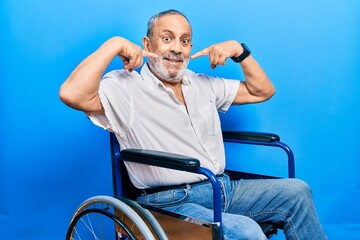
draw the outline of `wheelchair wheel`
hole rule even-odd
[[[123,202],[125,203],[133,209],[139,214],[148,226],[150,226],[150,229],[153,230],[154,235],[156,235],[157,239],[164,240],[168,240],[168,238],[166,234],[161,226],[157,220],[150,211],[144,208],[139,204],[135,201],[126,198],[120,197],[118,199]]]
[[[68,229],[66,237],[66,240],[89,239],[109,239],[124,240],[137,239],[156,240],[149,228],[138,214],[133,209],[123,202],[115,198],[107,196],[95,196],[84,201],[78,208],[73,216]]]

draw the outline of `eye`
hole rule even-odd
[[[190,44],[190,40],[188,39],[182,39],[181,41],[183,45],[186,45]]]
[[[168,36],[163,36],[162,40],[163,38],[163,41],[167,42],[171,41],[171,38]]]

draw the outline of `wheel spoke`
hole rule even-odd
[[[117,199],[100,195],[99,197],[94,197],[87,200],[82,204],[80,206],[74,215],[69,227],[66,239],[71,240],[94,239],[94,240],[113,239],[115,238],[128,240],[133,239],[141,239],[154,240],[155,238],[148,227],[136,212],[129,206]]]

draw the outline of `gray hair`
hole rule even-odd
[[[187,17],[181,12],[177,10],[171,9],[163,11],[155,15],[150,18],[147,25],[147,34],[146,34],[148,38],[151,38],[153,33],[152,31],[155,23],[160,17],[168,15],[180,15],[184,17],[189,23],[190,25],[190,23]]]

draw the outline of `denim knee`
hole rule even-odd
[[[288,200],[293,200],[297,202],[302,201],[307,201],[311,199],[312,199],[312,191],[310,187],[307,183],[302,180],[298,179],[287,179],[287,184],[286,191],[285,193]]]

